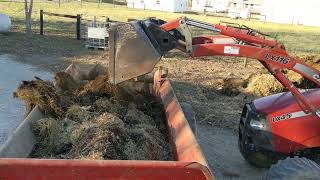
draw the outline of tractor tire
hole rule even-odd
[[[266,174],[264,179],[267,180],[319,180],[320,178],[320,166],[316,163],[313,161],[303,157],[302,158],[296,157],[292,158],[288,158],[284,160],[279,160],[277,164],[273,165]]]
[[[271,153],[266,151],[262,151],[252,150],[251,149],[248,144],[244,138],[239,138],[238,143],[239,148],[240,152],[246,161],[250,164],[256,167],[261,168],[268,168],[274,163],[277,161],[276,157]]]

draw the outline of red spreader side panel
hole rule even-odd
[[[198,163],[175,162],[171,161],[115,161],[107,160],[109,161],[72,160],[52,160],[42,159],[44,160],[36,159],[1,159],[0,164],[0,179],[11,179],[38,180],[67,180],[74,179],[78,180],[105,179],[123,180],[127,179],[134,180],[150,179],[154,180],[159,179],[175,179],[180,180],[210,179],[206,173],[206,168]]]
[[[188,162],[197,162],[207,167],[209,172],[209,167],[207,162],[195,137],[189,125],[173,90],[169,81],[161,78],[161,69],[154,74],[155,81],[154,83],[156,95],[162,100],[166,114],[169,131],[172,143],[175,148],[175,152],[177,161]]]

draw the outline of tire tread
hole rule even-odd
[[[289,157],[284,160],[280,160],[275,164],[271,166],[271,167],[266,174],[264,179],[267,180],[285,180],[294,178],[309,179],[320,179],[320,166],[316,163],[313,161],[303,157],[297,157],[291,158]]]

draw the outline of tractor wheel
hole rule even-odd
[[[288,158],[284,160],[279,160],[277,164],[273,165],[266,174],[265,176],[265,180],[303,180],[319,180],[320,178],[320,166],[316,163],[313,161],[303,157],[302,158],[296,157],[292,158]]]
[[[267,168],[271,166],[272,164],[276,162],[276,159],[272,153],[265,151],[261,151],[253,150],[248,146],[250,146],[246,139],[244,138],[239,137],[238,144],[240,152],[246,161],[250,164],[256,167],[263,168]]]

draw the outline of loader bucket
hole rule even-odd
[[[161,58],[161,53],[154,46],[145,32],[140,21],[136,21],[128,23],[119,24],[112,27],[109,32],[109,81],[114,84],[118,84],[119,83],[145,74],[151,72],[156,64]]]

